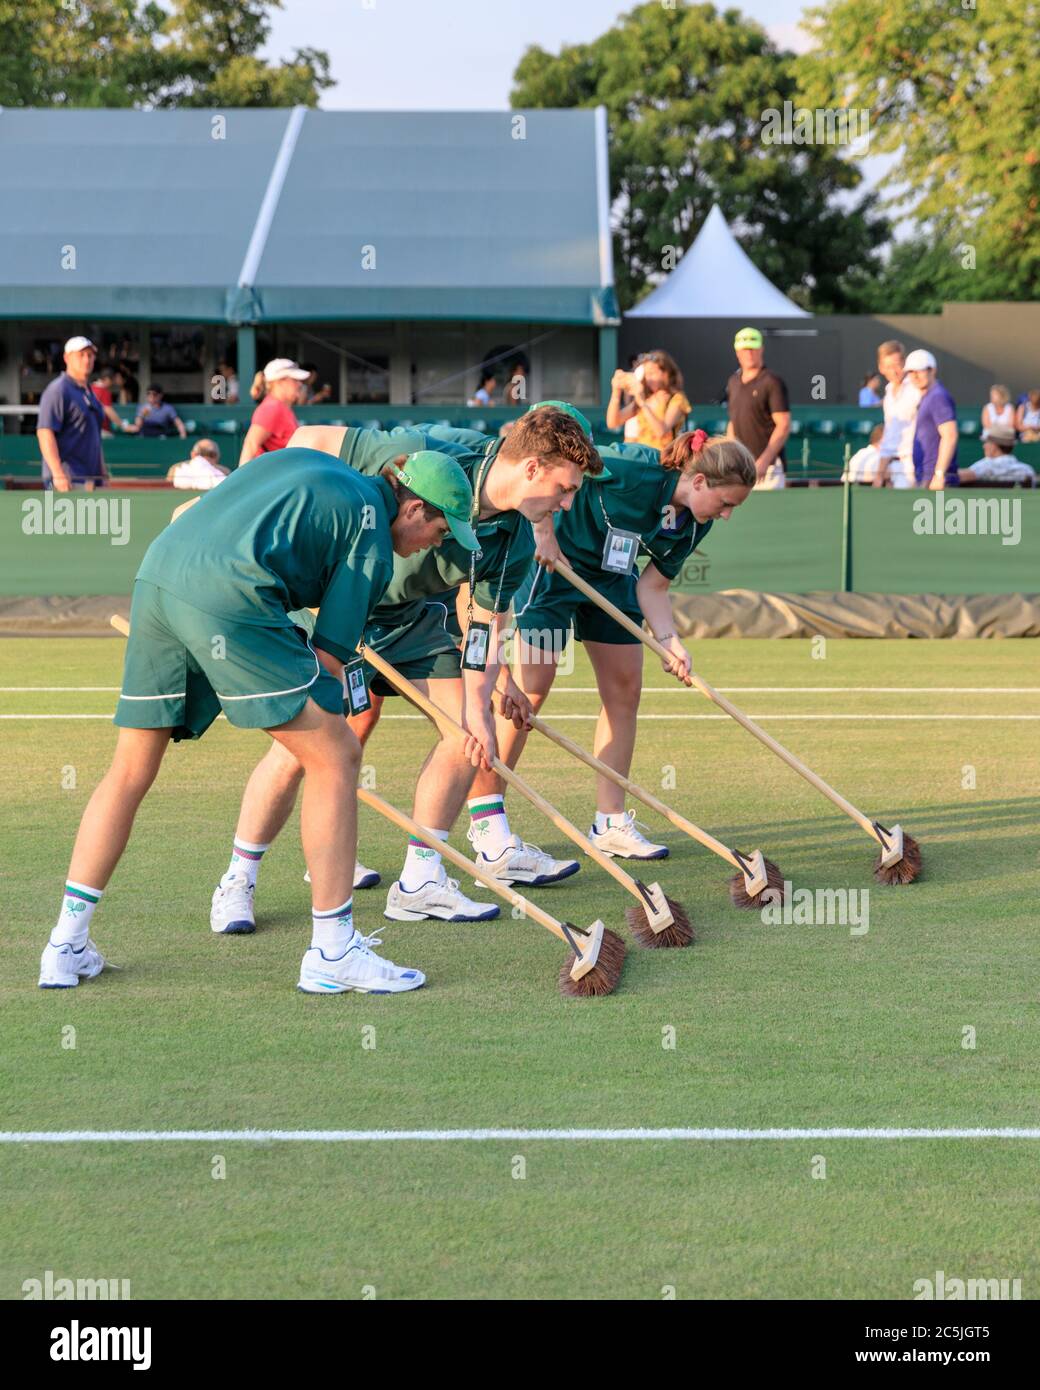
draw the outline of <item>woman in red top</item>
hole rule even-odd
[[[273,359],[255,378],[250,394],[260,403],[253,413],[249,429],[244,439],[239,461],[239,467],[262,453],[284,449],[298,426],[298,421],[291,407],[299,401],[301,385],[308,377],[308,372],[290,359]]]

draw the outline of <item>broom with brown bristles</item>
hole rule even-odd
[[[691,671],[685,681],[685,685],[696,688],[761,742],[860,826],[881,848],[874,870],[875,879],[884,884],[906,884],[916,879],[921,871],[922,856],[918,843],[897,825],[889,829],[876,820],[871,820],[826,783],[816,774],[700,677]],[[562,559],[552,567],[621,626],[668,664],[673,658],[665,647],[600,594]]]
[[[681,904],[666,896],[659,883],[647,885],[629,875],[601,851],[553,806],[513,770],[495,757],[491,766],[503,780],[544,814],[556,827],[579,847],[636,899],[638,906],[626,909],[626,920],[637,941],[647,947],[680,947],[690,945],[696,937],[688,915]],[[426,714],[444,734],[466,737],[468,731],[424,695],[377,652],[361,643],[357,650],[390,684]]]
[[[586,929],[575,928],[571,923],[559,921],[500,881],[448,844],[440,843],[438,847],[443,856],[537,923],[565,942],[573,956],[565,961],[559,973],[559,989],[567,997],[591,997],[612,993],[619,981],[625,956],[625,943],[598,920]],[[374,794],[359,787],[357,793],[359,799],[408,834],[420,839],[430,838],[430,831]],[[110,625],[127,638],[131,634],[128,622],[119,615],[112,615]]]
[[[531,714],[529,721],[532,728],[662,816],[678,829],[739,870],[729,881],[730,900],[738,907],[755,909],[770,901],[782,902],[784,895],[784,877],[780,869],[759,850],[747,855],[729,847],[678,813],[654,795],[608,765],[550,726],[538,716]],[[768,888],[770,896],[762,897]]]

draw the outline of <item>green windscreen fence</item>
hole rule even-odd
[[[697,553],[688,559],[675,588],[689,594],[734,589],[781,593],[835,592],[845,588],[863,593],[1003,594],[1040,592],[1040,495],[1034,492],[974,489],[944,493],[851,489],[846,509],[843,488],[756,493],[726,522],[717,522]],[[0,595],[128,595],[145,549],[169,520],[173,508],[191,493],[114,491],[94,495],[0,492]]]

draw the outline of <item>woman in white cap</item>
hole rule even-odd
[[[309,373],[291,359],[280,358],[269,361],[263,371],[256,374],[250,393],[259,403],[252,416],[250,426],[244,439],[239,461],[239,467],[263,453],[276,451],[285,448],[299,424],[292,407],[299,400],[302,381],[306,381]]]

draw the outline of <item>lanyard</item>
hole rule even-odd
[[[474,526],[478,518],[480,505],[480,491],[487,471],[496,458],[501,444],[501,440],[492,440],[485,447],[485,457],[477,474],[470,520]],[[500,610],[501,595],[513,537],[510,532],[506,546],[492,609],[492,619],[496,617]],[[472,628],[474,604],[473,595],[476,579],[476,552],[471,552],[470,557],[467,626]]]
[[[602,500],[602,492],[599,486],[596,486],[596,496],[605,522],[609,532],[615,529]],[[640,535],[638,539],[639,547],[643,550],[654,560],[659,559]],[[697,523],[691,512],[691,523],[693,527],[694,541],[696,540],[696,531]]]

